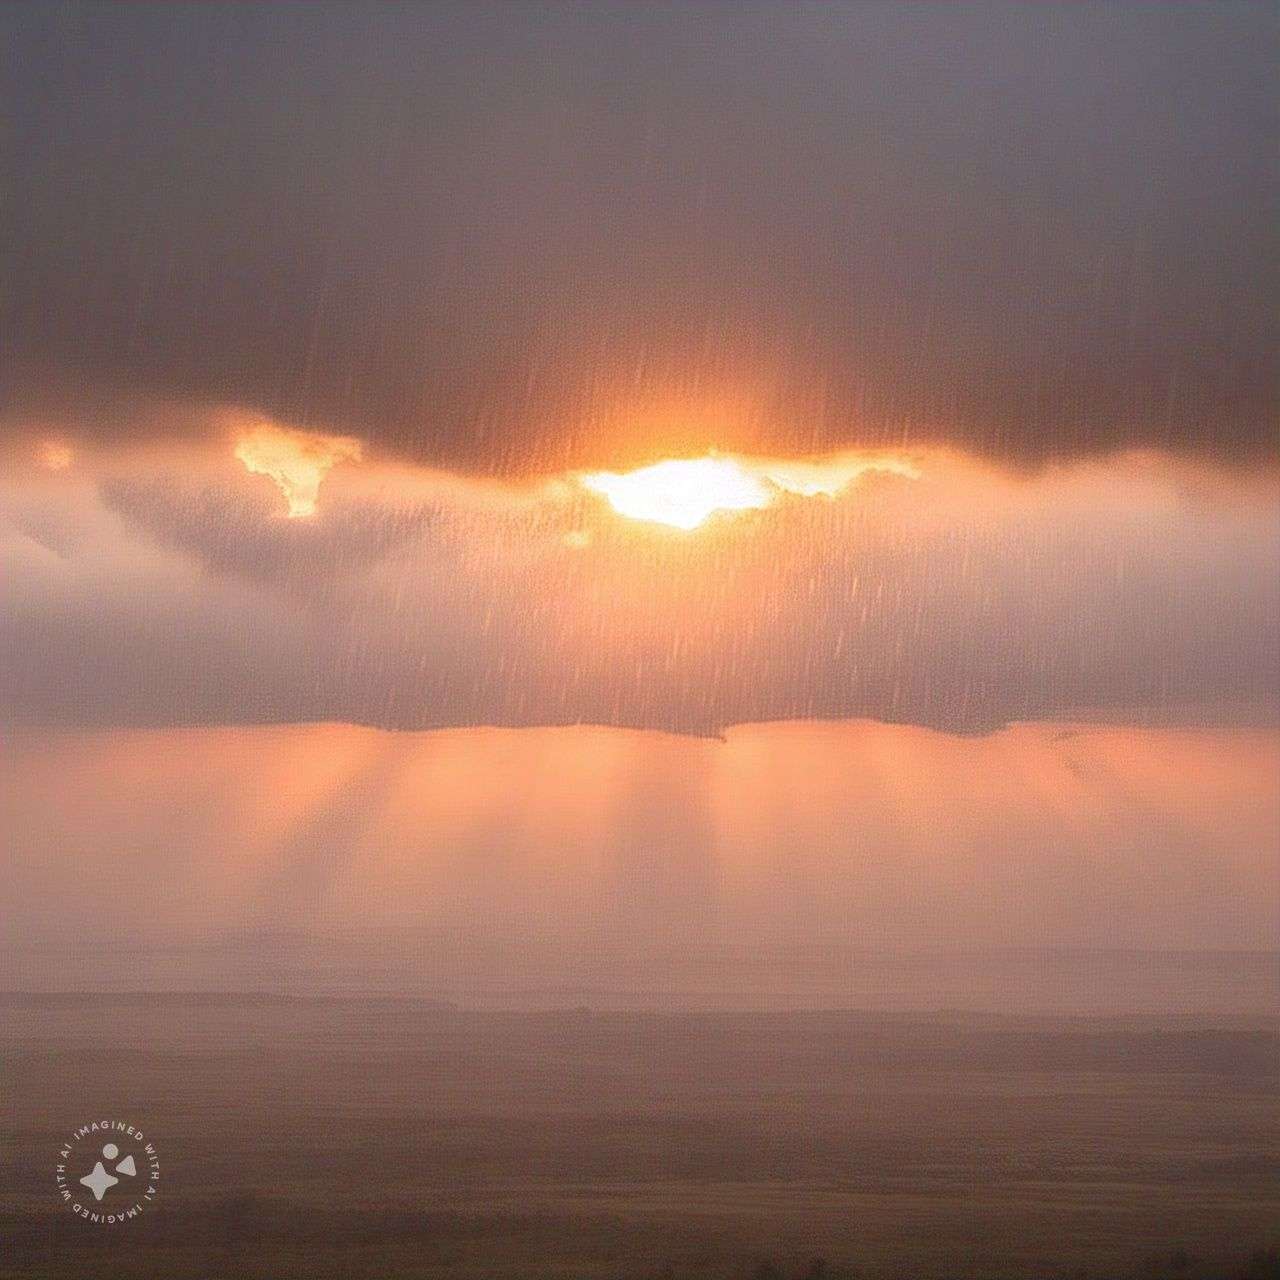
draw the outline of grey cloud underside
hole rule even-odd
[[[1280,591],[1273,569],[1280,545],[1274,514],[1257,503],[1112,506],[1065,492],[1028,500],[997,489],[956,492],[945,475],[871,480],[841,502],[795,500],[700,530],[694,537],[637,535],[637,527],[597,511],[592,545],[574,550],[562,538],[584,518],[581,504],[557,500],[495,513],[436,499],[408,510],[333,498],[314,521],[289,521],[239,494],[173,477],[102,485],[102,503],[69,516],[49,497],[33,522],[29,498],[6,532],[7,602],[1,621],[0,716],[11,723],[145,725],[340,720],[393,728],[586,722],[714,735],[731,723],[803,717],[868,717],[976,734],[1011,720],[1110,710],[1125,717],[1181,719],[1191,706],[1237,718],[1275,720]]]
[[[104,507],[121,516],[159,544],[186,553],[214,571],[233,573],[286,586],[292,583],[304,587],[318,576],[323,580],[338,564],[348,573],[381,559],[398,546],[418,540],[435,514],[428,506],[388,507],[369,502],[340,502],[326,507],[324,520],[286,521],[280,518],[276,503],[264,494],[250,495],[213,484],[180,492],[164,477],[137,479],[110,477],[99,486]]]
[[[41,422],[59,402],[84,408],[135,391],[251,405],[287,419],[342,428],[422,460],[493,472],[619,461],[664,448],[800,449],[937,437],[1023,461],[1138,443],[1254,457],[1272,448],[1276,415],[1274,93],[1277,28],[1271,6],[826,5],[7,6],[0,17],[10,45],[11,259],[2,306],[10,423]],[[653,403],[692,404],[745,386],[750,409],[719,421],[712,413],[651,434],[636,424]],[[95,429],[106,438],[172,430],[160,421],[102,413]]]

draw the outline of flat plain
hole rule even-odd
[[[1045,1017],[949,1013],[468,1011],[412,1000],[200,995],[0,996],[4,1113],[0,1168],[0,1276],[223,1277],[576,1277],[723,1280],[760,1276],[936,1278],[1272,1277],[1280,1234],[1278,1024],[1251,1016]],[[162,1169],[160,1200],[140,1218],[108,1228],[76,1220],[54,1191],[58,1140],[85,1122],[108,1118],[132,1121],[156,1142]]]

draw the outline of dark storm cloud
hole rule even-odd
[[[883,5],[7,6],[12,260],[5,296],[8,420],[21,426],[68,402],[84,409],[133,392],[250,405],[293,421],[326,424],[431,462],[484,470],[547,468],[709,446],[782,450],[935,436],[1023,461],[1133,443],[1259,455],[1274,428],[1274,16],[1270,6]],[[103,413],[101,436],[178,429]],[[741,392],[746,409],[720,418],[697,407]]]

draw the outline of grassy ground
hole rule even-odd
[[[402,1002],[192,998],[7,998],[0,1005],[5,1111],[0,1173],[0,1276],[223,1277],[666,1277],[720,1280],[751,1276],[982,1277],[1272,1277],[1280,1216],[1275,1163],[1280,1124],[1276,1026],[1249,1020],[1083,1020],[837,1013],[803,1014],[467,1013]],[[125,1118],[148,1130],[163,1160],[160,1201],[140,1219],[108,1228],[76,1220],[53,1188],[59,1139],[90,1118]]]

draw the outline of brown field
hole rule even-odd
[[[954,1014],[812,1013],[467,1012],[410,1001],[198,996],[5,996],[0,1003],[5,1108],[0,1163],[0,1276],[221,1277],[666,1277],[719,1280],[759,1275],[893,1277],[1228,1277],[1274,1275],[1280,1204],[1275,1165],[1280,1122],[1276,1023],[1249,1017],[1044,1018]],[[59,1202],[52,1179],[59,1137],[91,1119],[125,1118],[148,1130],[163,1158],[160,1203],[140,1219],[110,1228],[80,1222]]]

